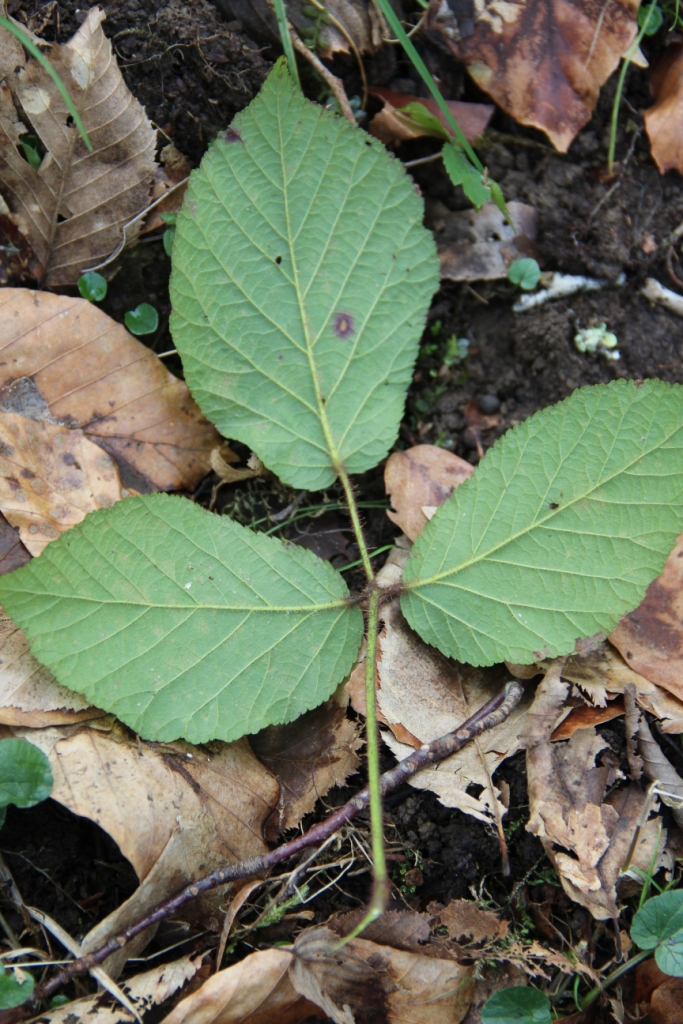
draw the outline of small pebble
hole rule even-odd
[[[494,394],[488,394],[481,396],[478,400],[478,406],[481,413],[485,415],[491,415],[496,413],[500,407],[500,399]]]

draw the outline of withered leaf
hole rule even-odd
[[[450,213],[446,216],[429,217],[429,224],[434,230],[441,270],[441,278],[456,281],[494,280],[505,278],[510,264],[521,257],[535,255],[534,242],[537,232],[537,212],[531,207],[521,202],[513,201],[507,204],[512,224],[508,223],[499,209],[490,203],[478,211],[471,209]]]
[[[114,460],[79,429],[70,429],[62,425],[25,418],[17,413],[0,413],[0,509],[12,527],[18,528],[20,537],[31,555],[38,556],[47,544],[84,519],[87,513],[110,506],[122,497],[119,474]]]
[[[507,922],[501,920],[499,916],[492,911],[482,909],[474,902],[470,900],[452,900],[445,908],[439,911],[437,921],[447,929],[450,938],[460,942],[472,942],[476,943],[498,939],[504,937],[508,931]]]
[[[203,417],[184,384],[172,375],[154,353],[130,335],[126,329],[87,301],[49,293],[7,288],[0,293],[0,410],[77,427],[117,461],[124,486],[140,491],[192,489],[209,468],[210,451],[221,442],[218,433]]]
[[[349,38],[359,52],[371,52],[380,47],[387,32],[385,22],[374,5],[366,0],[326,0],[324,9],[329,19],[318,23],[318,48],[329,56],[338,52],[347,53],[351,51]],[[238,19],[247,31],[258,39],[266,38],[279,43],[279,31],[272,7],[267,0],[227,0],[227,7],[233,17]],[[315,31],[312,6],[304,0],[287,0],[287,18],[298,32],[310,34],[311,30]]]
[[[40,266],[40,275],[50,287],[75,283],[85,267],[99,263],[117,249],[123,237],[123,227],[148,205],[154,167],[155,133],[140,104],[127,89],[100,24],[105,16],[99,8],[93,8],[74,37],[65,44],[52,47],[46,55],[68,90],[94,147],[89,153],[52,78],[34,58],[16,70],[13,65],[0,68],[0,78],[4,79],[0,104],[0,193],[29,242]],[[38,169],[33,169],[19,153],[19,137],[29,131],[38,136],[47,151]],[[128,245],[136,239],[140,224],[132,224],[125,235]]]
[[[673,169],[683,174],[683,44],[678,43],[668,47],[661,56],[651,72],[651,83],[655,102],[644,114],[644,121],[650,144],[651,154],[661,174]]]
[[[17,530],[11,526],[5,517],[0,512],[0,575],[13,571],[30,561],[31,555],[21,540]]]
[[[435,100],[401,93],[379,87],[373,87],[368,90],[369,94],[383,100],[384,106],[373,118],[367,130],[386,145],[429,135],[435,134],[407,115],[401,114],[402,108],[412,103],[420,103],[441,122],[445,129],[450,130],[446,119]],[[495,109],[493,105],[455,101],[447,101],[454,118],[469,142],[473,143],[485,130]]]
[[[384,473],[385,488],[395,511],[387,511],[388,518],[398,526],[411,541],[415,540],[429,520],[423,509],[441,505],[449,498],[457,486],[472,475],[474,469],[471,464],[443,448],[433,445],[418,445],[404,451],[395,451],[387,461]]]
[[[637,33],[638,0],[534,0],[491,0],[464,7],[460,22],[454,12],[460,8],[430,0],[429,27],[440,32],[457,59],[464,61],[473,80],[518,122],[542,129],[560,152],[566,152],[575,136],[589,120],[597,101],[599,90],[615,69]]]

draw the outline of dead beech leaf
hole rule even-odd
[[[37,661],[30,652],[28,640],[25,635],[0,608],[0,725],[38,728],[75,723],[104,716],[104,712],[90,706],[84,697],[59,685],[48,669]]]
[[[5,517],[0,512],[0,575],[13,571],[30,561],[31,555],[21,540],[17,530],[11,526]]]
[[[363,743],[358,725],[347,717],[348,696],[342,686],[334,697],[288,724],[268,727],[250,738],[251,747],[258,758],[278,780],[280,787],[280,796],[277,807],[266,823],[265,838],[273,842],[280,833],[296,826],[307,813],[313,809],[318,799],[325,796],[334,785],[342,785],[351,774],[357,771],[360,759],[357,753]]]
[[[121,484],[116,464],[110,456],[86,437],[81,430],[26,418],[15,413],[0,413],[0,508],[12,527],[18,528],[20,537],[32,556],[38,556],[46,545],[84,519],[86,514],[99,508],[106,508],[122,498]]]
[[[426,107],[441,123],[446,130],[450,131],[447,121],[435,100],[401,93],[379,87],[372,87],[368,89],[369,94],[384,101],[384,106],[373,118],[367,130],[386,145],[423,136],[437,135],[408,116],[401,113],[402,108],[412,103],[419,103]],[[474,143],[484,132],[495,110],[494,105],[456,101],[446,101],[457,123],[470,143]]]
[[[54,82],[38,62],[31,58],[17,70],[11,65],[0,69],[0,78],[4,79],[0,109],[0,190],[11,213],[28,239],[41,268],[41,276],[49,287],[74,284],[84,269],[100,262],[116,250],[123,237],[123,227],[148,205],[153,174],[156,135],[141,105],[127,89],[101,26],[105,14],[94,7],[77,33],[66,44],[51,46],[46,55],[68,90],[92,142],[94,152],[89,153]],[[29,131],[39,137],[47,152],[37,170],[28,165],[18,150],[18,137]],[[134,241],[140,229],[137,222],[126,233],[127,244]]]
[[[124,486],[139,491],[192,489],[209,469],[210,451],[221,442],[218,433],[204,418],[192,399],[186,385],[171,374],[155,354],[89,301],[43,292],[7,288],[0,291],[0,353],[0,410],[76,427],[117,461]]]
[[[339,52],[347,53],[351,51],[349,38],[358,51],[372,53],[382,45],[383,39],[388,36],[387,26],[375,5],[364,0],[326,0],[324,9],[330,20],[319,24],[318,39],[318,50],[329,56]],[[246,31],[257,39],[265,38],[279,42],[280,37],[273,9],[268,0],[228,0],[227,7],[232,17],[239,20]],[[312,18],[312,6],[304,0],[287,0],[287,18],[298,32],[314,29],[315,22]]]
[[[637,33],[638,0],[614,0],[607,4],[602,0],[486,0],[474,7],[474,25],[472,9],[468,8],[459,24],[453,8],[436,0],[430,0],[428,27],[440,31],[457,59],[464,61],[472,78],[506,112],[518,122],[543,130],[559,152],[566,152],[575,136],[589,120],[597,101],[600,89],[614,71]]]
[[[377,704],[391,731],[383,734],[385,742],[399,759],[408,755],[412,748],[399,738],[409,734],[415,737],[414,747],[442,736],[457,728],[500,689],[508,676],[500,668],[480,669],[454,663],[426,644],[412,631],[401,614],[397,601],[382,609],[384,627],[379,639]],[[499,791],[492,782],[492,775],[502,762],[520,749],[518,735],[529,701],[523,699],[505,722],[485,733],[456,754],[436,766],[423,769],[409,780],[413,787],[432,790],[444,805],[457,808],[483,821],[500,820],[506,810]],[[466,791],[472,783],[483,787],[477,798]]]
[[[443,448],[433,445],[418,445],[404,451],[395,451],[387,461],[384,473],[385,488],[395,511],[387,511],[387,515],[413,542],[429,520],[423,509],[443,504],[451,495],[457,486],[472,475],[474,468],[471,464]]]
[[[683,174],[683,133],[681,126],[683,115],[683,44],[678,43],[666,48],[651,73],[651,84],[655,102],[644,114],[645,127],[650,142],[651,154],[659,170],[663,174],[670,170],[676,170]]]
[[[651,731],[645,718],[641,714],[637,732],[638,751],[641,758],[644,772],[649,782],[658,782],[658,795],[661,801],[672,809],[672,813],[678,827],[683,829],[683,780],[665,755],[663,750],[653,737]]]
[[[440,212],[428,217],[428,224],[434,231],[440,263],[440,274],[442,279],[457,281],[493,280],[506,278],[510,264],[521,257],[535,255],[534,243],[537,233],[537,213],[531,206],[513,200],[507,206],[513,225],[508,223],[503,215],[493,203],[488,203],[479,211],[472,209],[449,213],[445,216]]]
[[[648,798],[635,783],[614,792],[605,800],[606,788],[614,781],[613,768],[595,765],[595,758],[606,745],[593,728],[577,730],[567,742],[551,743],[551,734],[566,712],[564,705],[569,686],[561,677],[562,660],[553,663],[539,687],[528,713],[522,741],[527,750],[527,769],[530,815],[527,830],[540,838],[546,853],[556,869],[566,893],[599,920],[616,919],[620,911],[617,901],[617,882],[629,856],[631,864],[645,871],[661,848],[658,844],[659,817],[645,821],[639,831],[635,848],[631,850],[641,814]]]
[[[290,977],[296,990],[318,1006],[337,1024],[459,1024],[467,1013],[474,988],[471,968],[454,962],[386,946],[362,939],[353,939],[339,950],[337,933],[323,926],[304,930],[294,944]]]
[[[159,156],[160,162],[155,171],[149,202],[159,202],[144,220],[143,234],[167,226],[161,217],[162,213],[167,214],[180,212],[187,188],[187,180],[192,169],[191,164],[179,150],[171,143],[161,149]]]
[[[162,1024],[275,1024],[296,1024],[312,1015],[324,1017],[313,1004],[299,994],[293,986],[288,973],[292,958],[292,953],[281,949],[269,949],[252,953],[236,964],[213,975],[196,991],[180,1002],[163,1021]]]
[[[492,911],[480,909],[476,903],[470,900],[452,900],[446,907],[439,911],[436,923],[446,927],[450,938],[460,943],[470,943],[488,942],[505,937],[508,932],[508,924]]]
[[[651,681],[665,688],[679,699],[683,701],[683,534],[667,559],[661,575],[651,583],[642,602],[635,610],[624,617],[609,638],[631,668]]]
[[[81,944],[86,951],[92,950],[186,884],[209,873],[221,863],[239,861],[267,850],[261,832],[278,799],[278,783],[251,752],[246,739],[230,744],[217,742],[201,749],[180,741],[169,745],[137,741],[110,716],[89,724],[36,730],[17,729],[13,731],[41,748],[48,755],[55,780],[51,796],[74,813],[91,819],[108,832],[135,870],[141,883],[133,895],[88,934]],[[201,897],[186,907],[188,920],[202,919],[215,912],[225,896],[224,887]],[[126,948],[118,966],[132,953]]]

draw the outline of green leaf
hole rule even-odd
[[[536,989],[525,986],[513,986],[494,993],[487,1001],[481,1011],[481,1024],[552,1024],[551,1004],[547,997],[541,992]]]
[[[226,435],[248,444],[271,470],[293,487],[316,490],[333,484],[339,462],[352,474],[374,467],[395,441],[430,299],[439,282],[434,240],[422,225],[423,205],[400,163],[366,133],[305,99],[293,86],[285,65],[278,63],[257,98],[235,120],[232,129],[212,144],[199,169],[192,173],[173,248],[171,328],[188,383],[204,414]]]
[[[34,986],[33,977],[26,971],[20,969],[8,970],[0,963],[0,1009],[9,1009],[20,1005],[33,996]]]
[[[511,283],[518,286],[522,289],[528,291],[533,290],[537,286],[540,279],[540,268],[537,261],[532,258],[523,258],[513,261],[508,270],[507,276]]]
[[[40,749],[25,739],[8,738],[0,741],[0,807],[3,808],[10,804],[23,808],[31,807],[41,802],[49,797],[54,782],[48,758]]]
[[[637,17],[639,28],[644,31],[646,36],[653,36],[658,32],[662,25],[664,20],[662,11],[656,3],[644,5],[639,8]]]
[[[0,599],[9,615],[27,632],[34,655],[65,685],[86,695],[94,704],[113,713],[146,739],[171,740],[181,736],[195,744],[216,738],[230,741],[270,724],[287,722],[325,700],[350,670],[358,651],[364,625],[360,610],[347,604],[348,589],[330,565],[306,550],[251,531],[223,517],[212,515],[185,499],[158,494],[126,500],[90,515],[23,568],[0,579]]]
[[[631,937],[638,947],[644,950],[655,949],[655,959],[661,971],[669,975],[683,978],[683,890],[679,890],[666,892],[647,901],[634,917],[631,932]]]
[[[396,113],[401,117],[413,122],[418,126],[428,131],[434,136],[443,139],[449,139],[450,135],[441,122],[424,104],[417,102],[412,102],[402,107],[396,109]]]
[[[649,583],[657,576],[683,527],[683,387],[654,380],[643,382],[622,381],[579,389],[568,400],[539,413],[506,434],[488,453],[473,476],[439,509],[417,541],[405,571],[401,606],[411,626],[428,642],[446,654],[473,665],[487,665],[506,660],[523,663],[571,652],[577,638],[610,631],[624,614],[639,604]]]
[[[82,275],[78,280],[78,288],[82,297],[92,302],[98,302],[103,300],[106,296],[108,288],[108,282],[103,276],[96,272],[90,271]]]
[[[148,303],[142,303],[133,310],[125,313],[124,320],[126,328],[134,335],[139,336],[153,333],[157,330],[159,319],[156,309]]]
[[[491,197],[490,188],[485,185],[482,174],[468,160],[462,150],[455,143],[446,143],[443,148],[442,155],[445,168],[453,184],[462,186],[464,193],[477,210],[482,208]]]

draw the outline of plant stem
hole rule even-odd
[[[640,45],[648,27],[654,5],[650,5],[643,24],[640,30],[626,54],[621,67],[612,111],[608,157],[608,174],[612,175],[615,156],[619,109],[626,75],[632,59]]]
[[[349,514],[358,546],[362,564],[369,584],[374,581],[374,574],[360,519],[358,507],[351,482],[347,472],[342,466],[337,466],[337,472],[345,494]]]
[[[288,23],[284,0],[272,0],[273,7],[276,15],[281,42],[287,61],[291,77],[299,91],[301,91],[301,87],[296,60]]]
[[[257,876],[303,850],[322,843],[366,808],[370,801],[369,785],[326,819],[299,836],[266,854],[216,869],[211,874],[186,886],[172,897],[155,907],[142,918],[108,941],[100,948],[72,962],[50,980],[37,987],[31,1000],[19,1007],[0,1013],[0,1024],[15,1024],[37,1014],[40,1001],[50,997],[72,979],[88,972],[153,924],[173,916],[184,906],[202,894],[234,880]],[[459,751],[475,737],[503,722],[517,705],[524,691],[521,681],[510,682],[456,730],[415,750],[405,759],[381,776],[379,790],[381,796],[398,787],[418,771]]]
[[[652,950],[646,950],[639,953],[627,962],[622,964],[609,974],[600,985],[591,990],[582,1002],[580,1009],[584,1010],[608,988],[612,984],[636,965],[652,955]]]

